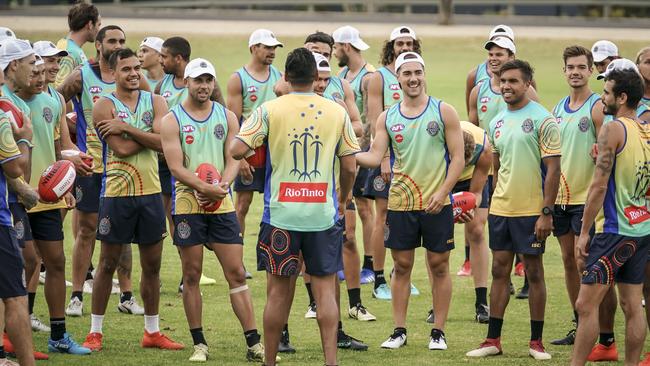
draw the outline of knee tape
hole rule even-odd
[[[235,294],[248,290],[249,288],[247,284],[244,285],[239,287],[238,287],[230,289],[229,292],[231,295],[234,294]]]

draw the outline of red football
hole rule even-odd
[[[42,173],[38,186],[38,190],[41,200],[48,202],[56,202],[64,195],[70,191],[74,185],[76,174],[74,165],[72,162],[65,160],[60,160],[51,165]]]
[[[462,191],[463,192],[458,192],[452,195],[453,202],[452,206],[454,219],[457,222],[458,217],[463,213],[473,210],[476,206],[476,199],[474,194],[470,192]]]
[[[23,115],[21,111],[10,101],[6,99],[0,99],[0,109],[4,111],[9,117],[12,123],[16,123],[17,127],[22,127],[23,123]]]
[[[219,183],[221,179],[220,173],[212,164],[206,163],[202,163],[197,167],[195,172],[198,178],[207,183],[214,185]],[[212,212],[216,211],[220,206],[223,200],[218,200],[213,203],[207,206],[202,207],[205,211]]]
[[[246,158],[246,160],[249,164],[255,168],[261,168],[265,166],[266,160],[266,146],[264,145],[259,147],[254,150],[254,154]]]

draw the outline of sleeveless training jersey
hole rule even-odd
[[[366,121],[365,110],[363,102],[362,83],[364,77],[368,74],[376,71],[374,67],[370,64],[366,63],[352,80],[348,80],[349,83],[354,93],[355,97],[355,102],[360,113],[362,122],[365,123]],[[346,77],[350,69],[346,66],[339,72],[339,77],[345,80]]]
[[[13,136],[12,123],[8,115],[0,110],[0,225],[12,227],[13,223],[12,216],[9,207],[7,179],[2,168],[3,164],[21,156],[20,150],[18,148]]]
[[[636,110],[636,116],[639,118],[649,111],[650,111],[650,107],[647,106],[641,102],[640,102]],[[603,123],[607,123],[613,121],[615,116],[611,115],[606,115],[605,114]]]
[[[478,65],[476,69],[476,73],[475,78],[474,85],[476,85],[482,81],[484,80],[488,80],[492,77],[488,69],[488,63],[489,62],[485,61],[484,62]]]
[[[161,189],[158,171],[158,161],[157,152],[151,149],[143,148],[136,154],[123,158],[117,157],[105,141],[103,145],[104,155],[104,171],[102,179],[102,197],[132,197],[160,193]],[[139,99],[133,112],[113,94],[105,96],[114,103],[116,117],[136,128],[146,132],[152,132],[152,128],[154,119],[153,94],[145,91],[139,91]]]
[[[495,117],[504,110],[507,109],[507,105],[504,101],[501,93],[492,89],[491,83],[491,79],[486,79],[480,83],[480,84],[477,96],[477,113],[479,125],[482,129],[487,130],[493,118]]]
[[[485,130],[477,126],[470,122],[466,121],[460,121],[460,125],[462,130],[471,134],[474,139],[475,147],[470,160],[465,166],[457,182],[461,182],[472,178],[475,166],[477,162],[485,147],[487,139],[487,134]]]
[[[553,115],[538,103],[531,100],[527,105],[516,111],[505,110],[492,120],[488,135],[494,151],[499,154],[500,166],[496,187],[491,201],[490,214],[509,217],[515,217],[536,216],[540,215],[543,205],[543,191],[544,171],[543,158],[553,156],[560,156],[560,129]]]
[[[445,179],[449,160],[445,137],[445,129],[440,110],[441,101],[430,96],[425,110],[418,116],[411,118],[404,116],[400,111],[401,103],[394,105],[386,113],[386,129],[389,134],[393,176],[391,181],[388,200],[388,209],[395,211],[418,211],[424,209],[433,193],[441,186]],[[444,204],[451,203],[448,196]]]
[[[245,68],[243,67],[236,71],[240,79],[242,94],[242,112],[240,122],[245,121],[257,107],[268,101],[275,99],[276,95],[273,90],[274,85],[280,80],[282,76],[279,70],[270,64],[269,69],[269,74],[266,80],[260,81],[251,76]]]
[[[329,82],[327,86],[323,92],[323,96],[332,100],[339,100],[344,101],[345,97],[345,93],[343,88],[342,81],[339,77],[335,76],[331,76]]]
[[[145,77],[149,85],[152,92],[154,91],[158,83],[161,82],[162,79],[156,80],[149,78],[148,74],[145,74]]]
[[[596,131],[591,114],[594,104],[600,100],[600,96],[594,92],[577,110],[570,110],[570,96],[564,98],[552,109],[560,128],[561,140],[561,176],[556,205],[581,205],[585,204],[589,187],[591,183],[595,167],[590,156],[591,149],[596,140]]]
[[[158,82],[160,86],[159,94],[167,101],[168,106],[170,109],[174,106],[179,104],[187,97],[188,93],[187,87],[183,86],[179,88],[175,86],[174,81],[175,76],[172,74],[165,74],[163,78]]]
[[[643,104],[650,109],[650,98],[642,97],[641,102]]]
[[[201,121],[196,120],[186,112],[182,105],[177,105],[169,111],[173,114],[178,124],[181,149],[183,153],[183,166],[193,173],[201,163],[210,163],[220,172],[225,171],[225,144],[228,128],[226,109],[217,102],[212,102],[212,111],[206,119]],[[195,197],[193,189],[174,179],[175,187],[172,193],[172,214],[176,215],[183,214],[221,214],[235,211],[231,195],[227,195],[223,200],[219,209],[213,212],[207,212],[200,207]]]
[[[383,87],[382,91],[383,95],[383,110],[387,110],[387,109],[395,104],[401,102],[403,94],[396,76],[391,70],[384,66],[377,70],[380,74],[382,78],[382,83]]]
[[[77,122],[76,126],[77,134],[77,144],[80,150],[88,154],[93,157],[94,173],[103,173],[102,144],[96,132],[92,117],[93,104],[103,96],[107,96],[115,91],[115,82],[104,82],[99,75],[98,65],[85,62],[81,68],[82,90],[81,95],[80,104],[75,104],[75,110],[77,113]]]
[[[56,48],[68,51],[68,55],[61,58],[59,62],[60,69],[57,74],[55,81],[55,86],[59,86],[75,68],[87,62],[87,58],[82,48],[69,38],[66,37],[57,41]]]
[[[640,124],[630,118],[620,118],[610,123],[620,123],[625,129],[625,142],[622,148],[616,152],[615,160],[608,183],[603,206],[596,219],[596,233],[610,233],[627,236],[636,237],[647,236],[650,232],[650,214],[648,210],[646,199],[646,193],[650,187],[650,124],[646,123]]]
[[[267,151],[263,222],[285,230],[308,232],[327,230],[333,226],[338,215],[337,210],[338,202],[335,188],[337,177],[334,173],[334,160],[340,157],[357,153],[359,148],[349,117],[343,107],[332,101],[312,93],[291,93],[263,104],[245,121],[237,137],[253,149],[266,143]]]

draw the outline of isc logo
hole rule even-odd
[[[540,248],[542,247],[542,243],[538,242],[535,242],[531,244],[531,248]]]

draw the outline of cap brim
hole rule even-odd
[[[68,52],[64,50],[57,49],[50,52],[49,52],[45,54],[38,54],[42,57],[46,57],[57,56],[57,55],[63,57],[68,56],[69,53]]]
[[[283,44],[281,42],[277,41],[271,41],[269,42],[259,42],[262,44],[269,47],[273,47],[275,46],[279,47],[283,47]]]
[[[596,78],[597,80],[601,80],[605,78],[607,75],[607,73],[601,73],[603,74],[599,74]]]
[[[487,41],[484,46],[485,49],[488,50],[494,46],[509,50],[514,53],[516,53],[516,49],[514,43],[510,41],[510,40],[506,38],[507,39],[500,39]]]
[[[198,72],[193,72],[187,75],[185,75],[185,78],[196,78],[202,75],[209,75],[216,78],[216,77],[215,73],[203,71],[196,71]]]
[[[608,54],[607,54],[595,52],[593,54],[592,52],[594,62],[601,62],[608,58],[609,57]]]
[[[370,48],[368,44],[366,44],[363,40],[359,39],[355,42],[350,44],[359,50],[363,51],[368,49]]]

